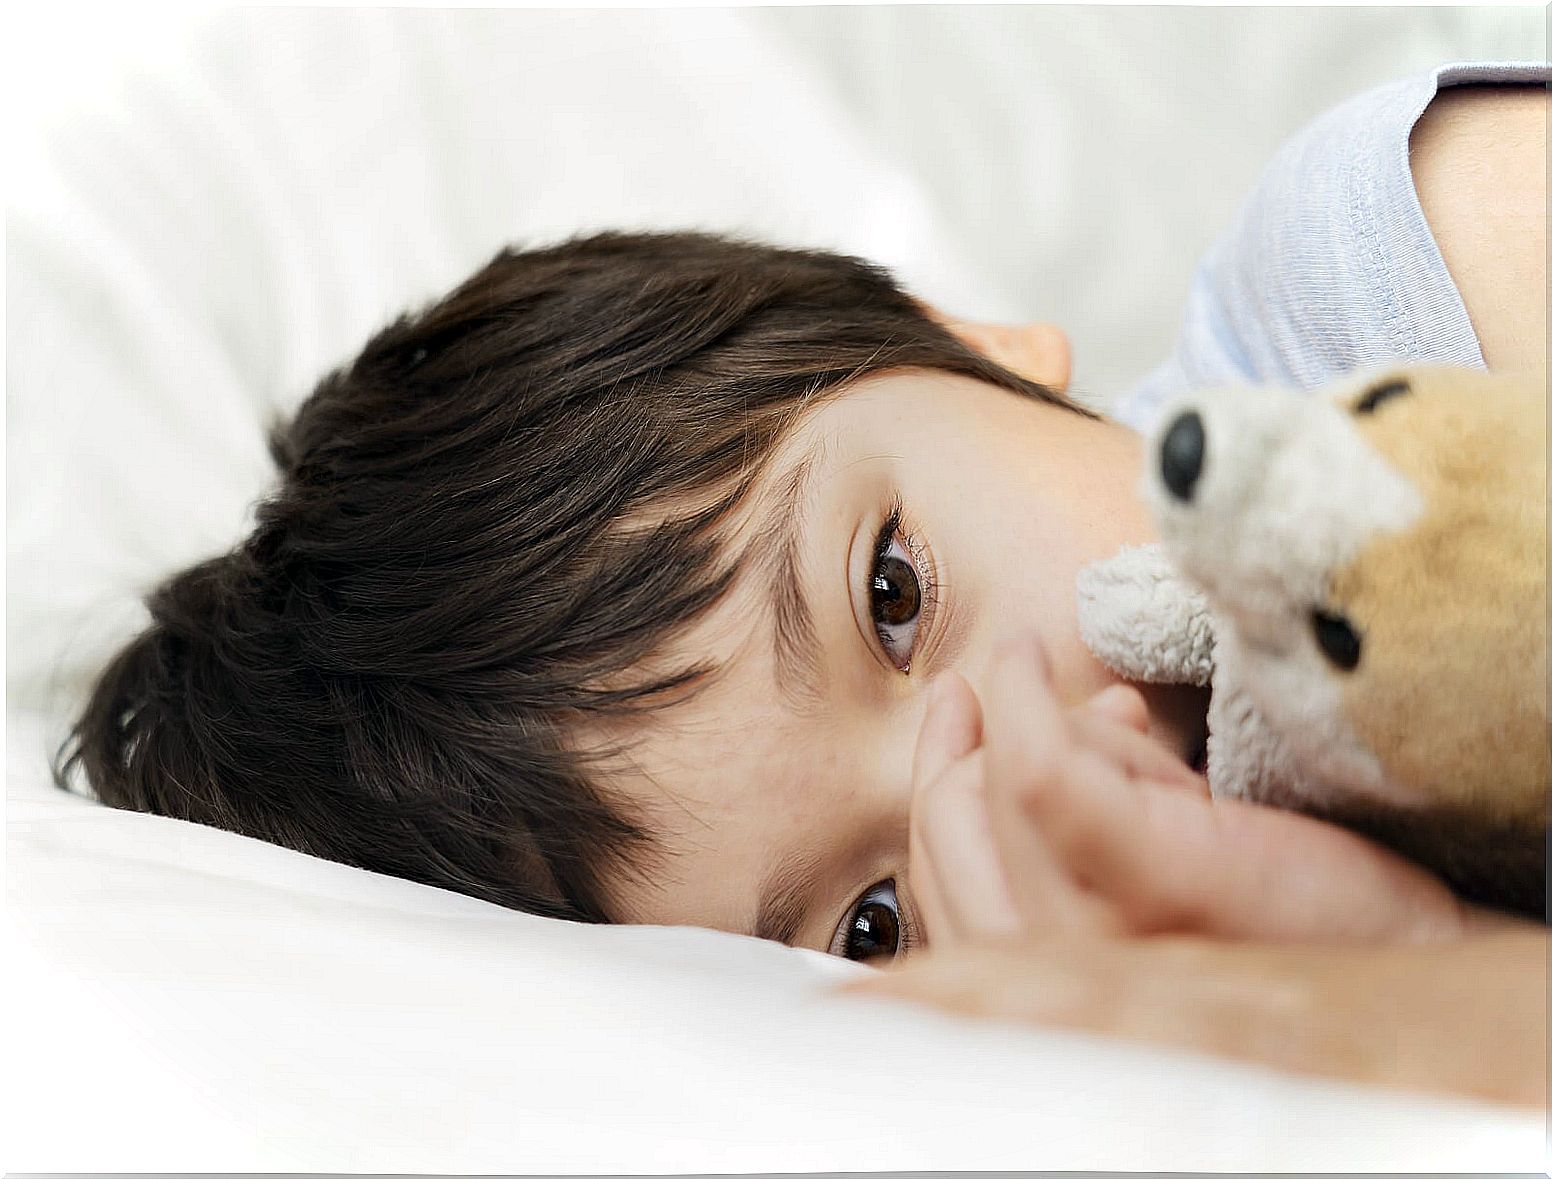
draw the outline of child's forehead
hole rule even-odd
[[[953,427],[956,386],[967,386],[1006,395],[1006,391],[962,375],[935,370],[897,369],[873,374],[830,390],[797,408],[792,420],[768,456],[760,482],[768,489],[778,489],[805,464],[821,475],[832,474],[838,464],[852,457],[878,439],[875,432],[888,423],[909,415],[928,413],[939,427]]]

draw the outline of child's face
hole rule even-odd
[[[995,646],[1018,630],[1039,630],[1059,693],[1075,703],[1116,680],[1085,651],[1076,625],[1075,574],[1083,564],[1153,537],[1144,507],[1135,496],[1141,440],[1118,424],[1094,421],[975,380],[940,372],[908,371],[876,376],[809,412],[778,450],[741,520],[738,545],[754,540],[753,555],[732,592],[668,654],[722,660],[726,670],[693,697],[655,716],[635,747],[634,764],[609,781],[642,806],[668,854],[650,882],[620,881],[613,897],[621,917],[632,922],[703,925],[742,933],[776,934],[756,920],[786,873],[808,881],[792,910],[791,944],[829,951],[859,903],[910,906],[907,863],[912,757],[930,677],[952,667],[977,688]],[[1145,688],[1154,736],[1187,758],[1203,740],[1204,699],[1194,690]],[[875,538],[898,506],[900,528],[875,560]],[[795,578],[782,568],[783,537],[792,527]],[[783,511],[783,497],[797,486],[797,511]],[[791,605],[801,588],[808,615]]]

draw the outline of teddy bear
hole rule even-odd
[[[1097,658],[1128,680],[1210,686],[1206,775],[1213,794],[1294,809],[1346,825],[1433,870],[1465,899],[1544,918],[1548,776],[1546,403],[1543,382],[1462,368],[1410,367],[1364,373],[1316,394],[1271,388],[1206,390],[1181,396],[1163,410],[1148,440],[1142,487],[1162,539],[1084,568],[1078,582],[1080,634]]]

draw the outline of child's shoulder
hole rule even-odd
[[[1213,245],[1196,270],[1173,355],[1121,401],[1117,416],[1143,428],[1163,399],[1185,387],[1236,383],[1274,383],[1300,388],[1322,385],[1351,370],[1397,362],[1484,365],[1477,333],[1418,197],[1411,160],[1412,131],[1441,91],[1457,86],[1547,82],[1552,70],[1543,63],[1457,63],[1364,91],[1323,112],[1276,152],[1225,233]]]
[[[1486,365],[1498,371],[1546,372],[1547,224],[1546,220],[1548,92],[1544,85],[1461,85],[1441,92],[1415,124],[1411,138],[1410,166],[1420,206],[1473,324]]]

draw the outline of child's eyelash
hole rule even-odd
[[[890,542],[900,530],[903,516],[903,503],[898,494],[892,500],[887,514],[876,536],[873,553],[873,569],[877,567],[887,552]]]
[[[902,900],[900,910],[900,917],[901,937],[898,955],[903,956],[922,947],[923,943],[920,927]]]
[[[929,556],[917,536],[904,528],[905,509],[901,496],[896,492],[891,499],[885,518],[875,538],[871,571],[876,571],[887,553],[892,541],[897,535],[910,554],[921,597],[917,646],[922,642],[936,608],[938,587]],[[883,627],[876,624],[875,631],[881,644],[889,651],[893,645],[892,640]]]

